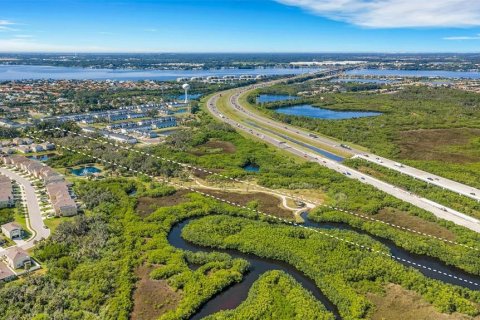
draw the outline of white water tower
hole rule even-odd
[[[190,85],[187,83],[185,83],[185,85],[184,83],[182,87],[185,91],[185,103],[188,103],[188,90],[190,89]]]

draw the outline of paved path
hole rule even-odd
[[[348,177],[354,179],[358,179],[361,183],[369,184],[397,198],[430,212],[439,218],[451,221],[457,224],[468,228],[480,233],[480,221],[467,215],[424,198],[419,197],[409,192],[350,168],[336,161],[324,158],[317,154],[307,151],[303,147],[291,141],[286,143],[284,139],[273,134],[269,131],[263,130],[261,126],[253,126],[251,123],[243,121],[240,123],[233,119],[229,118],[218,110],[217,105],[217,101],[221,95],[230,94],[227,92],[222,92],[211,97],[207,103],[208,110],[216,117],[222,121],[230,124],[234,127],[249,134],[253,135],[262,140],[277,147],[310,161],[316,162],[324,166],[343,174]],[[238,100],[241,94],[253,89],[270,85],[273,83],[265,83],[232,90],[233,94],[227,103],[227,107],[231,110],[240,114],[245,119],[283,131],[288,130],[293,136],[302,134],[302,138],[308,137],[328,144],[332,147],[339,147],[337,142],[328,138],[319,136],[311,137],[310,133],[289,125],[283,124],[244,109],[240,104]],[[354,155],[355,151],[350,150],[346,150]]]
[[[23,187],[25,194],[25,199],[27,207],[30,225],[30,227],[35,233],[32,237],[23,243],[20,247],[26,250],[31,248],[35,246],[35,240],[37,241],[48,238],[50,235],[50,230],[44,227],[45,225],[42,217],[38,199],[35,193],[35,189],[28,180],[24,178],[15,172],[4,168],[0,168],[0,173],[8,177],[16,182]]]

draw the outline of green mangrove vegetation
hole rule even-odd
[[[318,302],[315,298],[290,276],[281,271],[274,270],[265,273],[255,282],[250,290],[247,299],[240,306],[233,310],[222,311],[205,318],[205,320],[233,320],[258,319],[307,320],[311,319],[322,320],[334,320],[333,315],[327,312],[322,304]]]
[[[312,231],[284,225],[274,225],[264,222],[238,217],[234,218],[216,215],[206,217],[191,222],[184,228],[183,235],[186,239],[197,244],[219,248],[233,249],[267,258],[277,259],[287,262],[310,277],[330,300],[338,306],[341,315],[346,319],[361,319],[370,317],[374,307],[365,297],[366,292],[381,291],[386,283],[396,283],[407,289],[417,292],[443,312],[458,312],[473,315],[478,315],[477,304],[480,300],[479,292],[452,286],[425,277],[417,271],[404,267],[390,258],[359,249]],[[348,240],[380,250],[385,250],[384,246],[367,237],[348,231],[331,230],[326,232],[343,237]]]

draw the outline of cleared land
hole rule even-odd
[[[156,319],[167,311],[175,309],[182,297],[181,293],[175,291],[168,285],[166,280],[153,280],[149,275],[153,268],[144,266],[142,266],[136,269],[135,274],[139,279],[137,283],[133,296],[134,306],[131,316],[131,320],[152,320]]]
[[[156,210],[161,207],[175,206],[189,200],[186,197],[186,195],[192,192],[185,190],[180,190],[171,195],[156,198],[148,197],[140,197],[137,202],[136,211],[140,216],[145,217],[151,214]]]
[[[216,140],[211,140],[209,141],[196,147],[191,153],[195,155],[200,156],[208,154],[213,154],[224,153],[231,154],[236,152],[235,144],[234,146],[231,142]]]
[[[391,208],[383,208],[379,213],[374,216],[376,219],[397,225],[404,227],[409,228],[428,234],[442,238],[454,241],[456,236],[449,230],[433,222],[427,221],[418,217],[414,216],[402,211]]]
[[[273,215],[284,218],[294,218],[293,213],[289,210],[282,207],[282,201],[276,197],[268,194],[258,192],[254,193],[233,193],[210,190],[201,190],[207,193],[221,198],[227,200],[243,205],[248,205],[254,202],[258,202],[258,210]]]
[[[396,284],[390,284],[386,286],[384,295],[376,294],[367,294],[367,296],[375,305],[376,309],[372,316],[371,320],[399,319],[406,320],[454,320],[479,319],[480,317],[476,317],[474,318],[455,313],[449,315],[440,313],[430,304],[424,301],[421,296],[412,291],[407,290]]]
[[[444,161],[456,163],[464,163],[480,161],[480,129],[460,128],[442,129],[414,130],[406,131],[399,133],[399,137],[396,141],[400,149],[399,158],[418,160],[431,160]]]

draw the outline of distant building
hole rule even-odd
[[[6,154],[4,155],[13,154],[15,151],[15,149],[8,147],[2,147],[4,148],[0,148],[0,154]]]
[[[29,145],[33,143],[33,140],[28,138],[15,138],[12,140],[12,144],[19,146],[22,145]]]
[[[15,239],[22,238],[23,233],[22,232],[22,227],[18,224],[14,222],[10,222],[1,226],[2,233],[6,236],[11,239]]]
[[[21,124],[8,119],[2,118],[0,120],[0,127],[2,127],[14,129],[18,129],[23,127]]]
[[[55,144],[47,142],[40,144],[44,149],[45,150],[49,150],[47,151],[54,150],[55,150],[56,146],[55,148]]]
[[[33,144],[29,147],[31,147],[32,152],[40,152],[45,151],[44,147],[40,144]]]
[[[7,282],[12,280],[16,278],[16,276],[14,272],[4,263],[0,261],[0,282]]]
[[[13,269],[18,269],[24,267],[29,264],[31,263],[31,258],[27,253],[26,251],[16,246],[7,250],[6,254],[5,255],[5,259],[9,266]]]
[[[114,133],[106,131],[102,131],[103,135],[107,138],[118,142],[130,144],[135,144],[139,141],[135,138],[127,135],[122,134]]]
[[[20,145],[15,148],[18,152],[23,153],[25,154],[30,153],[32,152],[32,148],[30,146],[26,145]]]
[[[0,208],[12,207],[14,204],[14,198],[12,190],[12,184],[11,180],[7,177],[2,175],[0,175]]]
[[[90,134],[97,133],[97,130],[95,128],[91,127],[86,127],[82,128],[82,131]]]

